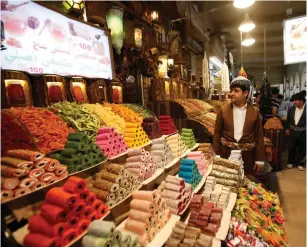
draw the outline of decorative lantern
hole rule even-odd
[[[150,15],[150,20],[153,22],[158,22],[159,20],[159,14],[157,10],[151,10],[150,13],[149,17]]]
[[[83,13],[83,9],[85,8],[85,4],[83,0],[65,0],[61,2],[64,7],[68,12],[73,11],[74,11],[78,12]]]
[[[117,54],[119,54],[121,53],[121,49],[123,45],[123,39],[124,35],[123,26],[123,9],[119,8],[114,6],[108,10],[106,17],[108,26],[111,31],[111,35],[112,43],[114,47],[116,50]]]
[[[134,35],[135,43],[136,47],[142,47],[142,29],[139,27],[135,27],[134,31]]]

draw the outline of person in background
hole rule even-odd
[[[272,91],[271,100],[271,113],[263,115],[264,123],[269,119],[273,117],[276,117],[279,110],[280,105],[281,103],[279,99],[278,98],[279,93],[279,89],[275,87],[271,88],[271,93]]]
[[[255,107],[259,109],[260,99],[260,92],[259,94],[258,92],[254,94],[255,100]]]
[[[218,112],[215,126],[215,130],[213,138],[213,148],[216,154],[224,158],[228,158],[232,150],[236,150],[238,149],[242,150],[242,156],[244,163],[244,173],[253,175],[257,171],[263,171],[264,167],[264,161],[266,160],[264,142],[261,116],[258,109],[248,102],[249,96],[253,93],[250,81],[244,77],[238,76],[231,82],[230,89],[231,103],[223,105]]]
[[[293,106],[288,110],[287,119],[287,126],[286,133],[289,137],[288,163],[287,168],[291,169],[293,166],[298,164],[298,168],[300,171],[304,171],[305,163],[304,159],[306,155],[306,110],[305,106],[306,98],[306,90],[292,96],[293,102]]]

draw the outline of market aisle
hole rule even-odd
[[[302,172],[295,169],[288,169],[277,173],[280,191],[278,192],[283,210],[286,218],[286,229],[289,240],[290,247],[297,247],[306,246],[306,172]]]

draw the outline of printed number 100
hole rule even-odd
[[[43,69],[41,68],[33,67],[29,67],[28,70],[29,72],[36,73],[43,73]]]
[[[91,46],[86,44],[80,43],[79,44],[80,48],[84,49],[85,50],[91,51]]]

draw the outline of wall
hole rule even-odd
[[[285,94],[286,97],[289,97],[296,93],[306,89],[306,63],[298,63],[300,64],[287,65],[286,68],[286,74],[284,82]]]

